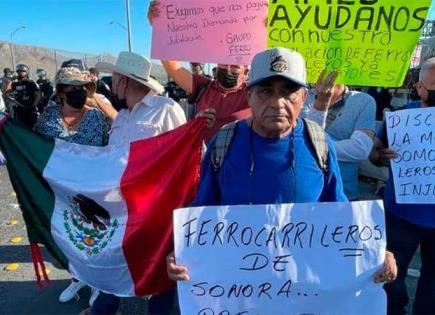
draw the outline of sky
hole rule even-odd
[[[20,30],[13,36],[13,41],[18,44],[34,45],[38,46],[91,54],[109,53],[116,56],[120,51],[127,50],[127,32],[115,23],[126,25],[125,0],[0,0],[0,12],[2,12],[2,19],[0,29],[0,40],[9,41],[10,35],[14,30],[23,25],[25,29]],[[150,56],[151,28],[145,16],[150,0],[130,0],[131,14],[132,43],[133,51],[146,56]],[[435,0],[430,10],[430,18],[435,20]],[[114,21],[114,25],[109,24]]]

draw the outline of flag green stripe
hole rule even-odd
[[[12,185],[16,193],[27,229],[29,241],[44,244],[50,253],[66,268],[67,266],[67,260],[52,238],[51,233],[51,219],[54,208],[55,200],[54,194],[49,185],[42,175],[54,148],[54,140],[43,137],[23,127],[16,122],[10,119],[5,124],[0,134],[0,147],[7,160],[7,167]]]

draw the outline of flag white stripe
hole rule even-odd
[[[127,165],[129,145],[96,147],[72,144],[56,139],[55,148],[48,162],[43,174],[54,192],[55,196],[55,204],[51,224],[52,234],[57,244],[69,259],[69,272],[75,277],[91,286],[106,292],[110,292],[120,296],[134,296],[134,285],[122,249],[122,243],[128,214],[126,204],[120,192],[120,181]],[[110,213],[110,223],[106,222],[106,230],[96,230],[92,224],[85,223],[82,216],[75,214],[75,221],[70,217],[70,213],[79,213],[73,212],[70,199],[78,194],[81,194],[93,200]],[[88,237],[90,229],[96,231],[100,238],[96,237],[92,238]],[[91,251],[95,248],[100,249],[98,254]],[[81,246],[86,250],[80,250],[77,246]],[[87,233],[83,228],[88,228]],[[114,223],[116,218],[118,225]],[[112,230],[114,234],[110,237]]]

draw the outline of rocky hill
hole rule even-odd
[[[22,63],[26,64],[30,67],[32,76],[34,76],[36,69],[41,68],[46,70],[50,78],[53,78],[56,71],[59,68],[63,61],[68,60],[73,58],[78,59],[82,59],[88,67],[92,67],[99,61],[115,63],[116,61],[116,57],[109,54],[104,54],[96,55],[81,53],[76,53],[59,50],[40,47],[14,44],[15,56],[15,60],[16,64]],[[0,63],[1,75],[3,75],[3,68],[12,66],[11,48],[9,42],[0,41]],[[152,73],[160,82],[164,83],[167,81],[167,77],[166,73],[161,65],[154,63]]]

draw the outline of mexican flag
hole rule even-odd
[[[69,143],[61,140],[48,139],[25,128],[5,116],[1,120],[0,147],[6,158],[8,172],[22,210],[30,242],[44,244],[49,251],[73,276],[98,289],[121,296],[140,296],[162,292],[172,287],[174,283],[167,278],[165,258],[172,248],[172,210],[188,204],[194,199],[199,178],[202,139],[204,130],[204,120],[195,120],[176,129],[156,137],[118,146],[94,147]]]

